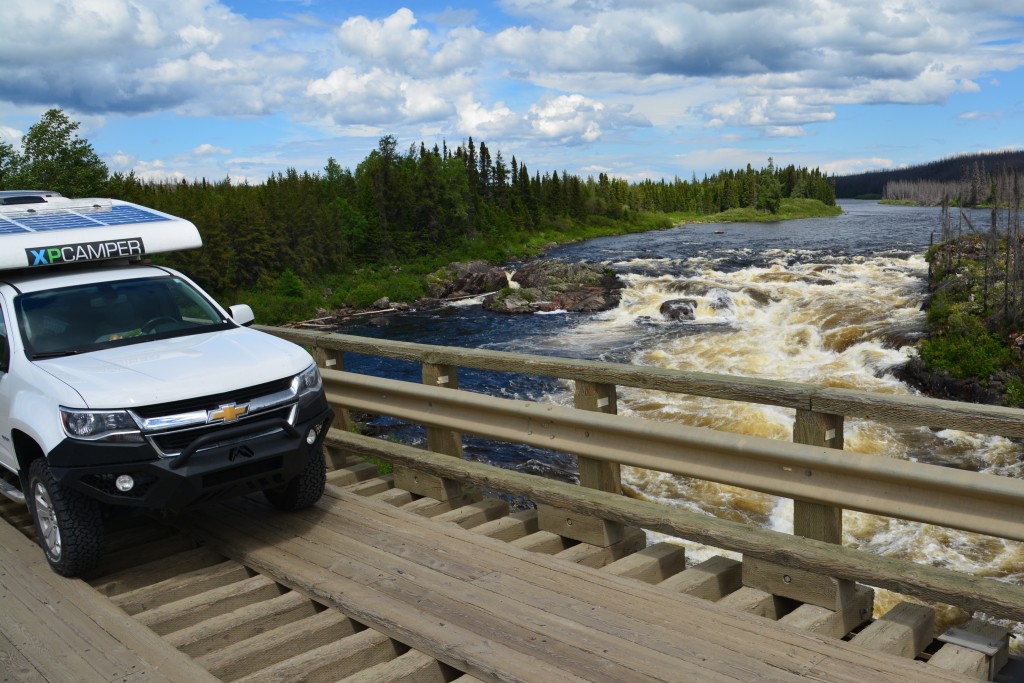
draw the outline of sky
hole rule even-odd
[[[353,171],[385,134],[397,137],[399,149],[473,141],[540,172],[605,173],[632,181],[700,177],[725,169],[795,164],[840,174],[925,163],[957,154],[1024,148],[1024,0],[779,0],[529,0],[372,2],[361,0],[5,0],[0,17],[0,139],[19,148],[23,134],[51,107],[61,108],[111,170],[151,180],[207,179],[257,183],[289,169],[320,173],[330,157]]]

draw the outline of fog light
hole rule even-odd
[[[315,443],[317,437],[317,433],[314,429],[310,429],[307,434],[306,439],[306,443],[311,446]]]
[[[116,478],[115,485],[119,492],[128,492],[132,490],[135,484],[134,479],[129,475],[121,475]]]

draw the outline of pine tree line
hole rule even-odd
[[[893,180],[886,183],[883,198],[888,200],[912,202],[917,204],[935,206],[941,205],[944,199],[952,202],[958,206],[978,207],[983,206],[1008,206],[1014,201],[1015,187],[1020,183],[1020,173],[1010,166],[1004,166],[997,172],[989,172],[983,163],[976,161],[963,167],[962,176],[955,180],[938,180],[916,179]]]
[[[331,157],[322,172],[280,171],[259,185],[203,180],[168,183],[141,181],[134,173],[110,175],[87,142],[71,134],[79,127],[59,110],[51,110],[25,135],[21,154],[8,145],[0,147],[0,189],[52,189],[70,196],[108,196],[135,202],[192,220],[203,234],[204,249],[167,256],[169,264],[184,269],[215,295],[270,286],[287,270],[308,281],[361,266],[400,265],[425,256],[457,260],[462,253],[483,254],[494,263],[509,259],[507,244],[522,243],[522,236],[570,234],[581,226],[636,221],[651,213],[709,215],[741,207],[776,213],[783,198],[812,198],[834,206],[833,180],[817,169],[775,166],[770,158],[767,168],[722,171],[702,179],[630,182],[604,174],[584,178],[564,171],[537,171],[514,156],[510,159],[471,138],[459,146],[414,144],[402,153],[394,136],[386,135],[354,170],[343,168]]]

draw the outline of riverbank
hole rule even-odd
[[[1007,239],[1001,238],[993,241],[982,235],[971,235],[930,248],[928,254],[930,295],[926,303],[929,331],[919,347],[919,355],[898,371],[898,378],[932,397],[1024,408],[1024,292],[1014,276],[1014,262],[1020,263],[1020,246],[1007,255]]]
[[[464,243],[450,253],[433,257],[422,257],[393,264],[353,267],[337,273],[323,274],[314,281],[302,281],[289,270],[281,275],[273,286],[235,292],[231,301],[243,301],[251,305],[260,324],[279,325],[288,322],[349,315],[371,310],[382,299],[410,304],[428,296],[428,276],[451,262],[484,261],[493,264],[504,264],[538,257],[554,247],[596,238],[662,230],[685,224],[773,222],[787,220],[836,216],[843,212],[838,206],[829,206],[816,199],[782,199],[779,211],[773,214],[751,209],[735,209],[711,215],[688,213],[633,213],[617,221],[593,216],[585,223],[567,219],[543,226],[539,231],[527,233],[508,232],[496,237],[481,236],[477,241]]]

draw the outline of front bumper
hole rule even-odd
[[[171,458],[158,458],[150,444],[116,444],[66,440],[48,455],[50,470],[58,481],[104,503],[150,509],[179,509],[211,500],[233,497],[283,485],[301,472],[311,456],[321,457],[321,447],[334,413],[322,395],[309,405],[303,407],[293,426],[281,419],[223,428],[214,438],[203,437],[178,456]],[[136,483],[130,491],[120,492],[114,483],[120,475],[130,475]],[[307,444],[306,436],[312,430],[316,435],[313,445]]]

